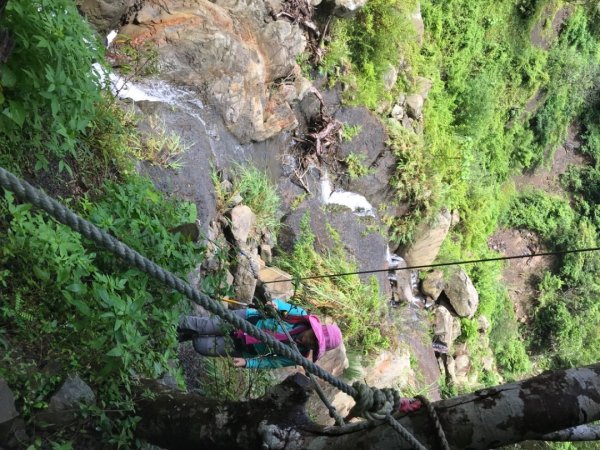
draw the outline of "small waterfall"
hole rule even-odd
[[[336,204],[348,207],[356,214],[360,216],[365,216],[376,217],[375,210],[365,197],[359,194],[339,189],[333,190],[332,185],[329,179],[326,171],[324,171],[320,181],[321,185],[321,199],[324,204]]]

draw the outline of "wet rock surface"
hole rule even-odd
[[[184,0],[169,0],[162,4],[146,3],[120,32],[130,38],[132,43],[138,45],[144,42],[152,42],[158,47],[161,70],[161,74],[175,84],[181,84],[201,89],[217,110],[228,128],[240,142],[261,141],[297,126],[297,121],[288,101],[297,97],[298,93],[271,89],[271,83],[289,76],[290,84],[294,90],[294,80],[301,77],[299,73],[294,72],[296,56],[304,50],[306,41],[299,27],[285,20],[273,21],[264,3],[252,1],[244,2],[212,2],[200,0],[192,4]]]
[[[387,242],[376,230],[380,225],[376,219],[369,217],[361,217],[354,213],[350,209],[343,206],[331,205],[324,206],[319,200],[314,198],[300,204],[296,209],[283,218],[285,229],[280,239],[280,245],[284,251],[291,251],[300,234],[300,222],[305,215],[309,215],[311,228],[316,238],[317,248],[322,251],[326,251],[335,247],[336,243],[328,229],[329,225],[338,233],[341,242],[350,257],[354,258],[358,266],[358,270],[387,269],[389,265],[386,258]],[[372,275],[377,278],[380,287],[380,291],[385,297],[390,291],[390,285],[385,272],[373,274],[363,274],[359,276],[365,283]]]

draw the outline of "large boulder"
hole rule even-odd
[[[294,288],[291,275],[275,267],[263,267],[258,274],[258,280],[263,283],[272,298],[288,299],[293,296]]]
[[[465,317],[472,318],[476,312],[479,302],[479,296],[472,282],[467,274],[464,270],[459,268],[452,271],[447,280],[444,292],[457,314],[461,317]]]
[[[185,0],[166,0],[164,6],[148,2],[138,11],[131,24],[122,28],[120,33],[129,36],[134,46],[149,41],[158,46],[161,75],[176,84],[192,86],[202,90],[219,111],[229,129],[242,143],[264,140],[281,132],[296,127],[297,122],[288,101],[296,97],[285,89],[272,89],[274,81],[289,77],[293,89],[293,79],[297,77],[295,57],[305,49],[306,41],[299,27],[284,20],[272,21],[264,3],[255,1],[237,2],[198,0],[193,3]]]
[[[443,209],[436,217],[432,224],[427,223],[423,223],[418,226],[411,244],[402,247],[398,249],[397,253],[403,257],[409,266],[427,265],[432,264],[439,252],[440,248],[448,233],[451,223],[451,214],[447,209]]]
[[[118,28],[121,19],[131,7],[140,2],[139,0],[76,0],[76,4],[79,10],[100,34],[107,35],[109,31]]]
[[[432,300],[437,301],[445,286],[444,275],[441,270],[434,270],[427,273],[423,279],[421,283],[421,291],[427,298]]]
[[[256,217],[253,211],[247,205],[237,205],[232,210],[230,214],[231,220],[231,232],[236,245],[242,248],[246,248],[248,238],[254,230],[256,223]]]
[[[7,422],[13,419],[18,416],[18,414],[14,404],[14,396],[8,385],[4,379],[0,379],[0,424]]]
[[[394,271],[394,275],[390,278],[392,287],[393,298],[396,302],[413,304],[417,301],[413,293],[412,284],[413,271],[407,270],[400,270],[407,267],[406,261],[399,257],[395,257],[392,261],[392,268],[399,269]]]
[[[25,423],[23,419],[19,416],[14,403],[14,396],[6,381],[0,378],[0,448],[14,449],[18,448],[22,448],[23,443],[27,442],[29,438],[26,432]]]
[[[36,421],[48,425],[64,426],[77,419],[76,412],[81,404],[93,404],[96,400],[95,394],[92,390],[78,375],[68,377],[58,391],[51,397],[48,408],[40,412],[36,416]]]
[[[443,306],[438,306],[435,311],[434,336],[449,347],[452,345],[455,340],[461,333],[460,322],[458,318],[454,317],[448,309]]]

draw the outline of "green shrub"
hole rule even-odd
[[[332,81],[340,79],[352,86],[346,98],[351,104],[361,104],[375,110],[383,99],[391,100],[391,93],[384,88],[383,76],[391,68],[398,67],[402,54],[414,45],[413,36],[407,31],[411,29],[409,14],[415,7],[414,2],[401,2],[397,0],[371,0],[351,20],[336,20],[332,27],[332,41],[327,47],[321,70],[329,75]]]
[[[561,197],[548,194],[540,190],[530,190],[521,194],[513,200],[510,208],[504,218],[504,223],[511,227],[527,229],[539,233],[541,237],[547,240],[551,240],[555,238],[560,234],[566,232],[572,227],[575,221],[575,217],[568,201]]]
[[[182,380],[170,363],[176,356],[175,325],[184,306],[181,295],[140,271],[127,265],[106,250],[88,242],[69,228],[31,210],[31,205],[17,203],[8,191],[0,203],[0,266],[8,268],[2,275],[0,297],[0,326],[10,331],[11,338],[25,348],[43,343],[45,352],[59,365],[63,374],[77,372],[92,385],[99,396],[98,407],[91,412],[109,442],[125,445],[131,440],[136,419],[129,416],[133,410],[131,387],[136,375],[156,378],[166,373],[172,373]],[[85,198],[80,209],[84,215],[140,252],[180,276],[185,276],[199,261],[203,251],[194,244],[182,242],[179,235],[168,231],[171,227],[195,219],[195,206],[165,200],[149,182],[138,178],[130,178],[122,185],[108,183],[104,196],[95,202]],[[26,389],[30,374],[25,370],[9,374],[13,368],[0,366],[0,376],[10,376],[16,390],[24,389],[23,402],[31,405],[30,412],[43,406],[44,397]],[[106,414],[103,410],[116,410],[120,413]]]
[[[381,323],[384,312],[384,303],[379,293],[379,284],[374,276],[368,283],[361,282],[357,274],[348,276],[307,280],[297,286],[294,299],[304,306],[330,316],[340,327],[343,333],[345,342],[350,349],[363,353],[368,353],[388,345],[388,340],[382,333]],[[301,232],[292,252],[277,258],[276,264],[296,277],[305,277],[330,273],[345,273],[357,271],[357,266],[345,251],[335,230],[328,226],[329,235],[336,244],[327,253],[321,254],[315,250],[315,237],[310,228],[310,218],[308,214],[301,220]]]
[[[275,234],[279,229],[281,225],[280,221],[281,211],[281,201],[276,189],[266,173],[253,166],[237,166],[234,171],[233,178],[233,189],[234,193],[239,193],[243,199],[245,204],[249,206],[256,215],[258,229],[263,228]]]
[[[73,2],[67,0],[10,1],[0,22],[0,26],[8,29],[15,40],[15,48],[7,63],[0,66],[0,103],[2,110],[0,121],[2,148],[10,151],[17,162],[37,155],[36,168],[46,167],[51,153],[61,160],[68,154],[73,155],[78,135],[85,130],[94,116],[96,103],[100,100],[100,88],[98,79],[92,70],[92,63],[102,57],[102,47],[88,25],[80,16]]]

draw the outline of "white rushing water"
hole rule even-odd
[[[375,217],[375,210],[365,197],[359,194],[339,189],[333,190],[331,183],[326,172],[325,171],[320,180],[321,186],[321,198],[323,203],[328,204],[336,204],[348,207],[355,213],[360,216],[368,216]]]

